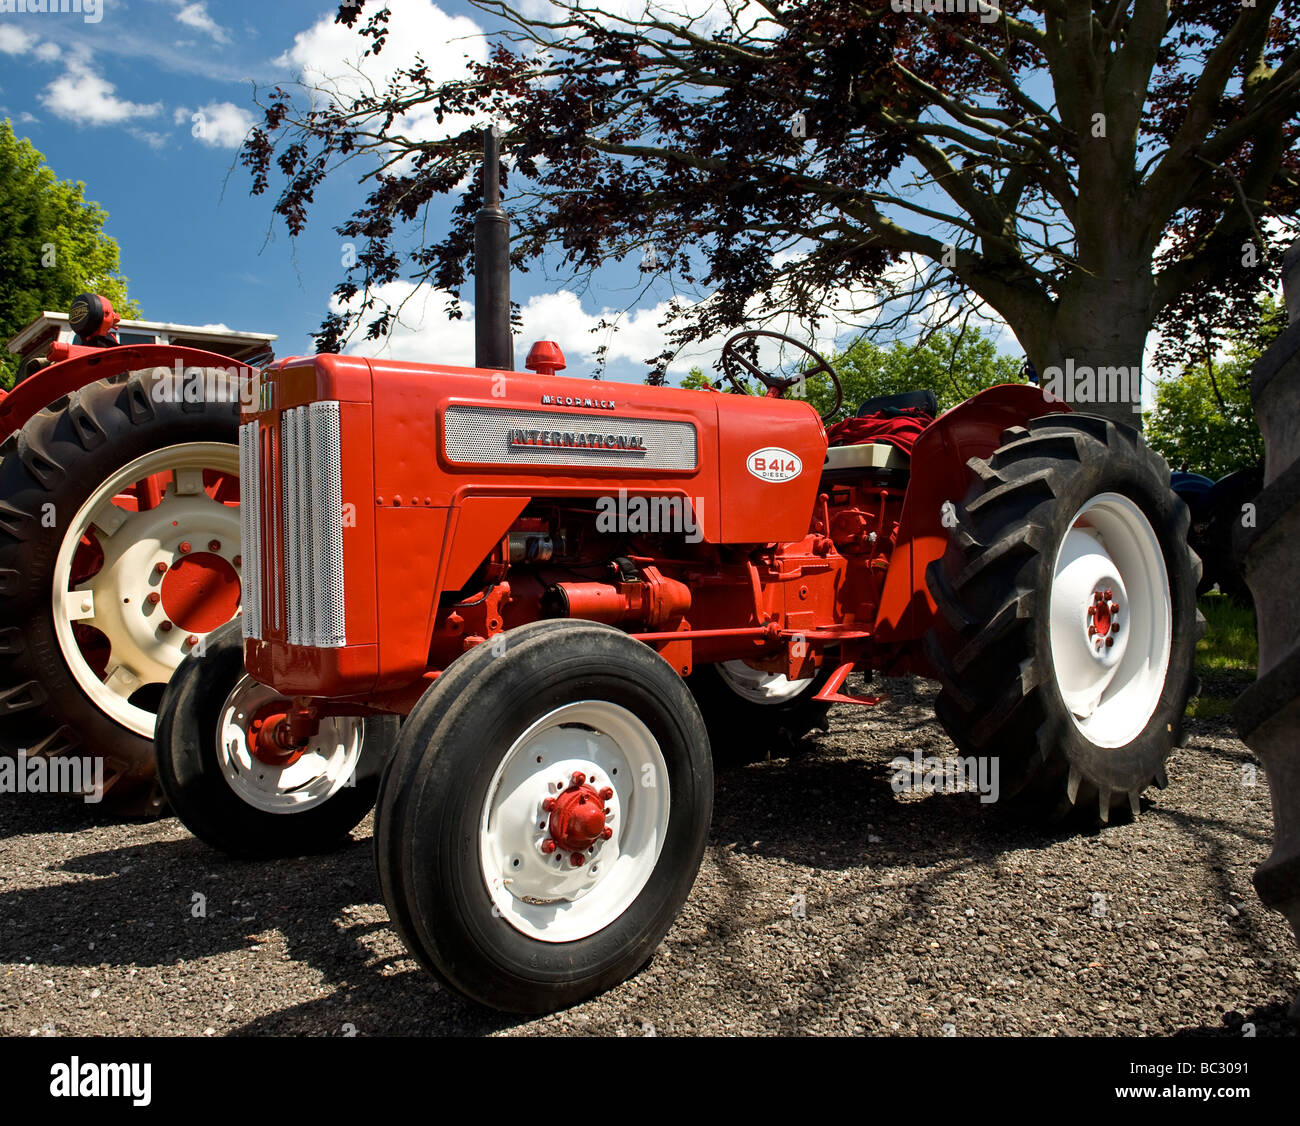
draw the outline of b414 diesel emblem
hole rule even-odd
[[[751,474],[761,480],[768,482],[783,482],[799,476],[802,470],[801,458],[789,451],[779,447],[767,447],[756,451],[747,458],[746,467]]]

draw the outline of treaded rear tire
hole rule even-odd
[[[988,459],[970,459],[975,479],[958,509],[958,520],[945,555],[927,568],[927,582],[940,610],[924,644],[942,685],[935,713],[963,754],[999,758],[1001,798],[1019,815],[1051,824],[1075,813],[1090,822],[1138,810],[1140,794],[1152,783],[1165,786],[1164,762],[1177,742],[1190,688],[1195,643],[1205,626],[1194,601],[1201,563],[1187,543],[1188,508],[1169,487],[1169,468],[1134,430],[1100,417],[1053,413],[1004,432],[1001,447]],[[1115,492],[1136,504],[1154,532],[1168,573],[1172,634],[1164,682],[1150,719],[1134,738],[1118,748],[1099,746],[1082,733],[1062,697],[1053,663],[1048,602],[1057,552],[1075,514],[1091,497]]]
[[[191,442],[219,442],[237,445],[239,409],[237,385],[228,402],[160,401],[152,394],[157,374],[139,371],[90,384],[39,412],[0,447],[0,753],[57,756],[72,755],[102,756],[105,761],[105,807],[127,814],[157,814],[163,805],[154,777],[153,741],[123,727],[93,703],[69,672],[54,626],[51,606],[53,575],[64,534],[84,500],[114,473],[139,457],[161,447]]]

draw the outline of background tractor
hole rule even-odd
[[[1067,411],[1028,385],[995,386],[936,418],[926,391],[867,404],[829,433],[808,402],[783,397],[794,381],[762,370],[744,333],[723,350],[724,371],[765,384],[765,397],[568,379],[555,343],[534,345],[524,374],[513,370],[494,142],[490,138],[478,242],[478,351],[475,369],[327,355],[280,361],[240,426],[244,557],[243,619],[214,633],[202,658],[187,657],[166,690],[157,728],[158,772],[173,808],[196,835],[242,857],[300,853],[336,843],[376,802],[376,859],[387,910],[406,945],[427,969],[472,999],[528,1013],[569,1005],[621,981],[650,958],[688,896],[702,857],[713,804],[713,755],[776,724],[814,724],[827,705],[877,703],[845,689],[852,671],[938,678],[938,715],[964,757],[998,763],[1001,805],[1038,821],[1135,815],[1179,736],[1196,640],[1198,561],[1187,545],[1188,508],[1169,488],[1169,469],[1133,429]],[[802,375],[835,372],[813,354]]]
[[[106,298],[83,293],[68,314],[45,312],[8,342],[20,361],[15,389],[0,393],[0,748],[5,754],[99,756],[105,760],[105,796],[121,812],[155,813],[162,803],[154,780],[153,731],[163,686],[180,660],[238,612],[241,568],[237,432],[240,394],[251,364],[270,358],[271,335],[120,319]]]

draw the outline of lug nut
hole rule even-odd
[[[557,847],[556,842],[552,839],[547,839],[542,841],[540,847],[542,852],[549,855],[555,852]]]
[[[168,565],[164,562],[158,562],[154,569],[157,574],[166,574],[168,570]]]
[[[572,785],[579,786],[583,785],[586,780],[585,774],[581,772],[574,772],[571,777]]]
[[[605,827],[601,833],[601,838],[605,840],[611,839],[614,831],[609,827]]]
[[[581,853],[575,852],[570,856],[570,862],[573,867],[578,867],[584,865],[585,859]]]
[[[1109,590],[1105,590],[1103,596],[1106,601],[1110,601],[1113,596],[1113,591]]]
[[[612,788],[606,787],[599,791],[598,796],[602,802],[607,801],[614,796],[614,792]]]
[[[169,620],[165,620],[159,625],[159,629],[163,632],[167,632],[172,631],[173,625]]]
[[[234,567],[238,568],[242,567],[242,555],[237,554],[233,558],[232,562]]]
[[[191,647],[196,646],[199,642],[198,636],[191,634],[186,638],[186,644]]]
[[[1118,613],[1119,609],[1119,606],[1117,602],[1111,602],[1109,608],[1112,613]]]
[[[208,547],[209,551],[214,552],[219,552],[221,549],[221,540],[214,539],[209,542]]]
[[[161,600],[161,595],[155,591],[148,594],[147,600],[150,604],[157,605]]]
[[[187,541],[182,541],[179,545],[178,549],[181,554],[189,554],[192,550],[192,545]]]
[[[1107,648],[1112,647],[1114,643],[1113,638],[1107,638],[1105,644]]]
[[[553,808],[555,804],[554,798],[548,797],[542,801],[542,807],[543,811],[550,812]]]

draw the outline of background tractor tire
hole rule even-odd
[[[1053,823],[1076,811],[1088,822],[1139,809],[1139,797],[1151,782],[1165,786],[1164,762],[1177,742],[1190,687],[1195,642],[1205,627],[1194,602],[1201,564],[1187,544],[1188,508],[1170,489],[1168,467],[1135,430],[1095,416],[1047,415],[1003,433],[1003,445],[987,460],[971,459],[976,478],[962,502],[948,550],[926,570],[929,588],[940,609],[925,646],[943,687],[935,711],[962,753],[998,759],[1000,798],[1019,815]]]
[[[159,714],[156,740],[159,781],[173,811],[196,837],[226,854],[243,859],[265,859],[312,854],[338,846],[374,806],[381,777],[397,741],[398,723],[396,716],[326,718],[301,759],[282,768],[267,765],[248,753],[248,722],[259,703],[279,711],[289,703],[251,680],[245,673],[241,624],[237,620],[212,633],[202,653],[185,658],[167,687]]]
[[[156,814],[162,801],[154,781],[153,723],[164,683],[191,644],[234,614],[238,607],[238,385],[234,378],[216,370],[204,377],[205,393],[189,403],[159,384],[168,378],[155,372],[130,373],[92,384],[43,409],[0,449],[0,754],[103,757],[106,801],[118,813]],[[171,465],[176,466],[188,495],[171,497],[178,518],[165,535],[157,532],[163,506],[146,515],[122,510],[106,492],[123,471],[139,465],[156,485]],[[79,603],[63,605],[55,595],[99,581],[91,618]],[[168,622],[168,633],[159,633],[166,607],[146,601],[159,590],[183,606],[188,621]],[[185,539],[192,552],[182,569],[171,541]],[[96,514],[111,530],[88,524],[85,537],[73,535],[76,527]],[[170,588],[150,567],[165,561],[174,580]],[[97,560],[102,565],[93,579],[78,581]],[[149,537],[157,551],[139,542]]]
[[[697,703],[708,731],[714,761],[722,765],[738,765],[763,759],[770,754],[787,755],[796,750],[804,736],[814,730],[827,730],[830,704],[813,699],[835,670],[835,661],[829,657],[814,677],[795,682],[747,666],[743,661],[698,665],[685,682]]]

